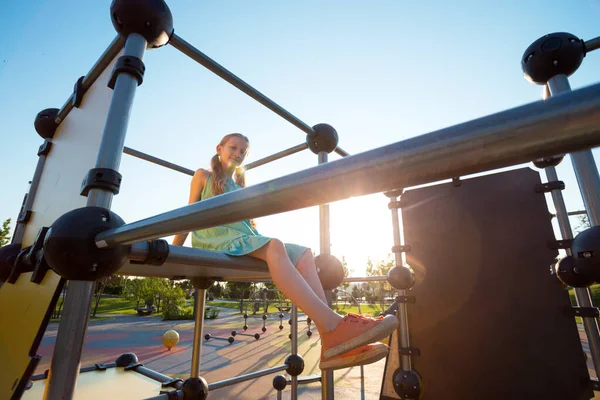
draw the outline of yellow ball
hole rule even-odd
[[[162,339],[163,344],[169,351],[173,347],[177,345],[179,341],[179,333],[174,330],[168,330],[163,334]]]

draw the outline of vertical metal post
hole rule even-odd
[[[591,149],[571,154],[572,163],[585,206],[592,226],[599,225],[600,209],[600,180]],[[597,318],[583,318],[583,323],[590,349],[592,359],[597,377],[600,377],[600,332]],[[551,193],[561,234],[563,239],[573,239],[573,234],[564,200],[560,190],[553,190]],[[568,92],[571,90],[568,78],[562,74],[551,78],[546,86],[548,90],[546,98]],[[593,303],[590,290],[586,288],[574,288],[575,296],[578,306],[583,307],[593,307]],[[551,166],[544,169],[548,182],[559,181],[555,168]],[[567,254],[571,256],[571,249],[566,249]]]
[[[320,236],[320,254],[330,254],[331,245],[330,238],[330,219],[329,204],[319,205]],[[322,372],[321,384],[322,392],[322,399],[333,400],[334,398],[333,370],[326,370]],[[324,152],[318,152],[318,164],[322,164],[328,162],[328,153]],[[330,308],[331,306],[332,295],[331,291],[327,291],[326,295]]]
[[[297,355],[298,353],[298,309],[296,304],[292,304],[291,313],[291,355]],[[291,376],[291,400],[298,400],[298,380],[297,376]]]
[[[600,333],[597,319],[584,317],[583,322],[584,327],[588,341],[591,355],[597,377],[600,376]],[[551,193],[562,238],[565,239],[572,239],[573,235],[567,211],[562,194],[561,190],[553,190]],[[581,307],[593,307],[591,294],[589,288],[574,288],[577,305]],[[547,177],[548,182],[558,181],[558,177],[555,168],[551,166],[544,169]],[[566,249],[567,254],[571,256],[571,249]]]
[[[593,155],[591,150],[586,150],[571,154],[571,159],[585,207],[589,217],[592,226],[600,225],[600,176],[596,167]],[[554,96],[571,91],[568,79],[565,75],[560,74],[552,78],[548,81],[548,85],[551,95]]]
[[[205,309],[206,295],[206,289],[195,288],[195,311],[194,309],[195,320],[193,342],[190,378],[196,378],[200,377],[201,354],[202,348],[202,333]]]
[[[88,324],[95,285],[95,281],[70,281],[64,305],[64,310],[59,327],[45,391],[43,399],[69,399],[73,398],[79,372],[81,356]],[[96,168],[107,168],[118,170],[122,153],[131,110],[138,83],[136,78],[126,73],[122,73],[117,76],[104,130],[96,162]],[[147,45],[146,40],[138,34],[132,34],[128,37],[123,54],[142,59]],[[113,193],[107,190],[94,188],[88,193],[87,206],[95,206],[110,208],[112,201]]]
[[[407,303],[398,303],[398,310],[397,315],[399,322],[397,330],[400,348],[406,348],[410,347],[409,338],[407,314]],[[394,241],[394,246],[399,246],[403,244],[403,237],[400,230],[399,213],[397,207],[391,208],[392,214],[393,233]],[[401,355],[401,369],[407,371],[412,369],[410,356],[406,355]],[[396,266],[402,266],[405,262],[403,253],[399,252],[394,252]],[[406,296],[406,290],[399,290],[399,296]],[[390,202],[398,202],[398,197],[391,197]]]

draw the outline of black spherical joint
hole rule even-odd
[[[214,281],[206,278],[204,277],[192,277],[190,280],[192,284],[195,289],[205,290],[210,288],[214,283]]]
[[[304,361],[302,357],[298,355],[289,355],[286,360],[285,363],[288,367],[286,370],[287,373],[292,376],[297,376],[301,374],[303,372],[304,368]]]
[[[314,136],[308,135],[307,134],[306,141],[311,151],[316,154],[323,152],[330,153],[335,150],[338,144],[339,138],[336,130],[331,126],[327,124],[322,123],[314,126],[313,127],[315,134]]]
[[[255,332],[254,337],[256,340],[260,339],[260,334],[256,333]]]
[[[0,282],[5,282],[9,276],[17,257],[21,251],[21,243],[14,243],[0,247]]]
[[[398,369],[393,373],[393,385],[395,391],[401,399],[417,400],[421,398],[422,392],[422,381],[420,375],[415,371],[411,370],[407,371]]]
[[[116,214],[107,209],[99,207],[83,207],[69,212],[57,219],[51,226],[44,240],[44,256],[47,262],[57,274],[69,280],[76,280],[91,281],[110,276],[119,269],[127,260],[128,250],[126,246],[119,246],[112,248],[98,248],[95,243],[95,238],[98,233],[124,225],[124,221]]]
[[[312,336],[312,331],[307,331],[307,336],[310,337]]]
[[[580,288],[589,286],[594,283],[594,278],[588,273],[580,273],[579,269],[576,268],[575,259],[571,256],[567,256],[556,262],[555,269],[556,275],[561,282],[568,286]]]
[[[34,123],[34,127],[37,133],[44,139],[48,139],[53,138],[58,125],[55,120],[60,110],[56,108],[49,108],[41,111],[37,114]]]
[[[238,333],[234,330],[235,331],[231,331],[231,336],[235,337],[237,334]]]
[[[182,388],[183,394],[183,400],[204,400],[208,398],[208,393],[209,393],[207,381],[201,377],[197,377],[195,378],[188,378],[184,383]]]
[[[207,333],[207,334],[204,335],[204,339],[208,341],[211,337],[211,335]]]
[[[267,328],[266,327],[262,327],[261,329],[263,333],[266,332]]]
[[[600,282],[600,226],[594,226],[581,232],[574,238],[571,247],[572,255],[575,265],[574,271],[580,275],[588,277],[596,282]]]
[[[538,168],[543,169],[549,167],[555,167],[559,165],[563,160],[564,159],[564,155],[559,155],[561,156],[553,156],[540,159],[536,160],[533,161],[533,164]]]
[[[133,353],[125,353],[120,356],[119,356],[115,362],[118,367],[126,367],[133,364],[137,364],[138,362],[138,357]]]
[[[341,262],[334,256],[330,254],[320,254],[314,259],[317,269],[318,275],[322,285],[325,290],[332,290],[338,287],[342,282],[344,278],[344,270]]]
[[[287,384],[287,379],[282,375],[276,375],[273,380],[273,388],[278,391],[282,391],[286,388]]]
[[[126,37],[130,34],[135,33],[139,34],[146,39],[148,48],[156,48],[167,44],[174,32],[172,15],[170,10],[166,3],[162,0],[113,0],[110,9],[112,23],[118,33],[122,36]]]
[[[233,343],[235,339],[234,338],[230,336],[227,340],[231,345]]]
[[[585,55],[585,46],[583,41],[570,33],[559,32],[546,35],[540,38],[534,42],[528,47],[523,55],[521,62],[522,69],[526,78],[533,83],[544,85],[553,77],[559,74],[563,74],[569,76],[575,72],[581,64]]]
[[[401,266],[396,266],[390,269],[387,279],[391,286],[398,290],[406,290],[411,289],[415,282],[415,277],[414,273],[411,268],[406,265]]]
[[[248,328],[248,326],[246,325],[245,326],[244,324],[243,329],[245,332]]]

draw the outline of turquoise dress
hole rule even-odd
[[[259,234],[251,225],[249,220],[234,223],[196,231],[192,232],[192,247],[212,251],[218,251],[233,256],[242,256],[252,252],[267,244],[272,238],[266,237]],[[286,251],[293,265],[297,266],[298,261],[309,248],[298,245],[285,243]],[[211,183],[212,175],[208,178],[201,195],[201,201],[214,196]],[[231,178],[227,178],[225,184],[225,192],[229,192],[242,188]]]

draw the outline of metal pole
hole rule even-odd
[[[312,137],[316,135],[314,129],[303,122],[270,99],[203,53],[174,33],[169,42],[169,44],[206,68],[251,97]]]
[[[192,176],[194,175],[194,171],[190,169],[185,168],[176,164],[168,162],[156,157],[147,154],[125,146],[123,150],[123,153],[130,155],[134,157],[139,158],[164,167],[186,174]]]
[[[229,386],[246,381],[254,379],[271,374],[282,371],[286,370],[288,368],[286,364],[279,366],[239,376],[221,381],[212,383],[208,385],[209,391],[218,389]]]
[[[243,167],[246,171],[268,163],[282,158],[286,156],[291,155],[304,150],[308,148],[308,143],[303,143],[296,146],[286,149],[282,151],[258,160],[248,164]]]
[[[195,378],[200,377],[201,351],[202,351],[202,331],[204,316],[206,296],[206,290],[195,288],[195,319],[192,354],[191,367],[191,372],[190,377]]]
[[[94,291],[95,281],[70,281],[64,305],[64,311],[59,327],[49,373],[48,381],[44,395],[44,399],[69,399],[73,397],[78,378],[81,355],[90,314],[90,309]],[[96,168],[110,168],[118,171],[131,109],[138,83],[135,77],[122,73],[117,77],[96,163]],[[88,194],[87,206],[98,206],[106,208],[110,207],[114,193],[93,187]],[[132,34],[128,37],[125,47],[124,54],[142,59],[146,46],[145,38],[137,34]]]
[[[292,303],[291,314],[291,355],[298,355],[298,310],[297,305],[293,304]],[[291,376],[291,400],[298,400],[298,376]]]
[[[592,358],[596,373],[596,376],[600,376],[600,333],[597,318],[582,318],[584,327],[588,341]],[[572,239],[573,235],[567,211],[562,194],[561,190],[553,190],[551,193],[554,206],[556,210],[557,218],[562,238],[565,239]],[[590,290],[587,288],[574,288],[575,295],[578,306],[583,307],[593,307],[593,304]],[[558,181],[558,177],[555,168],[551,166],[544,169],[549,182]],[[571,256],[571,249],[566,249],[567,254]]]
[[[319,206],[320,246],[320,254],[330,254],[331,250],[330,233],[330,219],[329,204],[324,204]],[[334,399],[334,389],[333,370],[326,370],[322,372],[321,386],[322,392],[322,399],[330,400]],[[328,162],[328,153],[324,152],[318,152],[318,163],[323,164]],[[329,302],[331,299],[331,293],[329,290],[327,296]]]
[[[98,247],[110,247],[245,220],[332,202],[352,197],[412,186],[529,162],[536,159],[575,151],[600,145],[600,83],[571,93],[506,111],[341,159],[269,181],[182,207],[178,209],[100,233],[94,238]]]
[[[407,310],[407,303],[398,303],[398,311],[397,316],[399,320],[397,331],[399,340],[399,344],[401,348],[406,348],[410,347],[408,327]],[[403,238],[401,234],[398,209],[395,207],[391,209],[392,214],[393,234],[394,246],[401,246],[403,243]],[[402,370],[408,371],[412,369],[411,363],[411,359],[409,355],[401,355],[401,364]],[[403,266],[405,261],[403,253],[399,252],[394,252],[396,266]],[[406,296],[406,290],[399,290],[399,296]],[[399,197],[390,198],[390,202],[397,202]]]
[[[600,178],[591,149],[577,152],[571,154],[571,159],[585,207],[589,217],[592,226],[600,225]],[[550,79],[548,84],[552,97],[570,92],[571,90],[568,79],[565,75],[560,74]]]
[[[597,37],[584,42],[586,53],[588,53],[594,50],[596,50],[600,48],[600,37]]]
[[[335,150],[336,153],[343,157],[349,156],[349,153],[345,151],[339,147],[338,146]]]

